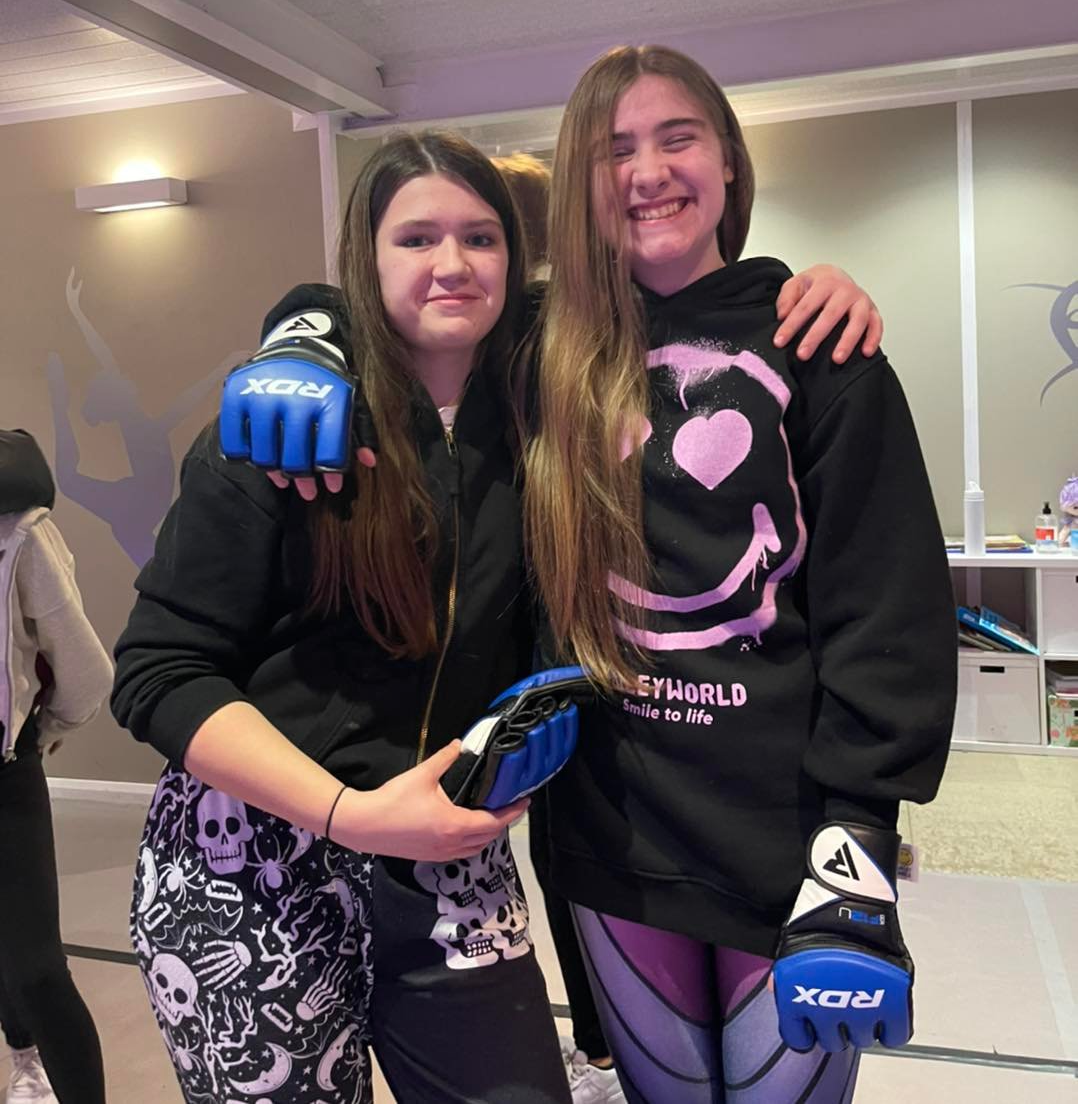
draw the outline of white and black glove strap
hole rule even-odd
[[[901,1046],[912,1035],[912,997],[913,965],[898,925],[896,875],[900,837],[891,831],[843,822],[831,822],[818,829],[809,842],[807,860],[808,873],[782,934],[774,972],[781,1035],[789,1046],[804,1051],[818,1044],[829,1051],[868,1046],[877,1041],[887,1046]]]

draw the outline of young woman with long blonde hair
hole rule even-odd
[[[860,1048],[876,1040],[899,1046],[910,1034],[912,968],[895,914],[898,801],[932,799],[947,755],[954,706],[956,646],[949,573],[929,484],[906,401],[883,355],[859,356],[836,372],[824,352],[804,361],[774,347],[774,299],[789,270],[768,258],[741,261],[753,199],[753,169],[736,117],[715,81],[690,58],[663,47],[610,50],[583,75],[567,106],[554,162],[550,230],[551,275],[543,315],[538,418],[526,456],[525,509],[527,545],[549,627],[549,656],[573,655],[607,694],[582,716],[580,749],[549,789],[552,881],[571,900],[606,1032],[627,1097],[635,1104],[836,1104],[852,1099]]]

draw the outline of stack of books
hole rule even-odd
[[[1006,535],[987,536],[985,542],[987,553],[1031,553],[1033,549],[1031,544],[1016,534],[1004,534]],[[962,553],[965,551],[963,537],[945,537],[945,545],[947,553]]]
[[[985,651],[1015,652],[1039,655],[1038,649],[1029,639],[1022,628],[993,611],[983,606],[966,607],[958,606],[957,610],[959,643],[963,645]]]
[[[1049,689],[1056,693],[1070,697],[1078,697],[1078,675],[1068,675],[1050,668],[1046,673],[1046,681]]]

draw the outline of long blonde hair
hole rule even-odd
[[[322,617],[337,613],[346,595],[367,633],[393,657],[420,658],[437,648],[437,635],[432,582],[438,532],[434,506],[427,490],[413,426],[412,402],[417,386],[409,370],[409,353],[388,319],[380,292],[375,243],[376,231],[393,196],[409,180],[436,173],[460,180],[496,211],[504,230],[508,254],[506,305],[499,320],[478,348],[475,370],[501,374],[493,389],[509,395],[509,366],[523,297],[525,253],[522,229],[507,186],[488,158],[464,138],[447,132],[395,133],[364,165],[349,196],[341,237],[339,271],[351,326],[353,362],[379,438],[378,462],[374,470],[356,465],[354,495],[320,497],[311,515],[315,567],[309,607]]]
[[[617,106],[623,93],[643,74],[673,78],[697,101],[718,136],[734,180],[726,184],[726,207],[717,232],[720,253],[726,263],[738,259],[747,235],[754,191],[752,166],[737,119],[721,89],[699,64],[675,50],[658,46],[612,48],[584,72],[567,105],[554,157],[549,228],[551,277],[544,309],[539,382],[539,427],[526,452],[525,522],[532,567],[558,646],[589,668],[598,684],[610,689],[630,686],[644,657],[618,634],[617,620],[638,625],[641,613],[608,588],[611,571],[640,586],[647,582],[650,570],[644,539],[640,449],[624,450],[648,412],[645,321],[639,295],[633,284],[621,220],[617,220],[619,240],[612,244],[602,232],[593,190],[597,166],[608,166],[614,183],[611,135]]]

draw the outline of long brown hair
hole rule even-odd
[[[595,680],[609,689],[631,684],[643,656],[618,635],[617,620],[637,625],[641,613],[607,587],[611,571],[638,585],[645,585],[650,571],[644,540],[640,450],[634,447],[623,461],[623,445],[642,423],[648,408],[645,323],[639,295],[633,285],[622,220],[617,220],[619,240],[612,243],[603,235],[593,190],[597,172],[607,165],[614,181],[611,137],[618,101],[642,74],[673,78],[697,101],[720,140],[733,180],[726,184],[726,206],[717,234],[721,256],[728,264],[739,257],[747,235],[754,191],[752,166],[737,119],[720,87],[698,63],[673,49],[657,46],[612,48],[584,73],[567,104],[554,157],[549,230],[551,277],[545,306],[539,386],[540,428],[526,451],[525,523],[533,570],[558,644],[590,669]]]
[[[524,287],[524,250],[521,226],[506,185],[487,157],[464,138],[445,131],[393,134],[364,165],[350,193],[343,224],[339,258],[341,283],[351,325],[353,362],[379,438],[378,464],[373,470],[357,465],[355,494],[340,503],[322,495],[312,513],[314,568],[310,604],[313,612],[323,616],[337,613],[346,593],[365,631],[393,657],[420,658],[437,648],[437,634],[432,583],[438,528],[434,505],[427,490],[413,426],[413,401],[420,386],[411,374],[408,348],[389,322],[380,293],[375,242],[378,227],[393,196],[411,179],[441,173],[468,186],[497,213],[504,230],[508,254],[506,307],[478,349],[475,370],[500,374],[500,388],[508,395],[509,366]]]
[[[501,174],[516,204],[522,220],[527,250],[527,269],[530,276],[538,268],[546,264],[548,257],[547,226],[551,176],[550,169],[541,161],[530,153],[516,152],[511,155],[493,157],[492,162]]]

